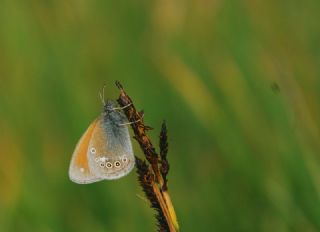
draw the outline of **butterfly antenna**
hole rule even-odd
[[[104,92],[105,88],[106,85],[104,83],[102,90],[102,94],[100,91],[99,94],[100,98],[102,103],[103,103],[104,107],[106,105],[105,100],[105,90]]]

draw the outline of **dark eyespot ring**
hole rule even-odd
[[[90,150],[91,153],[94,154],[96,153],[96,149],[93,147],[91,147]]]
[[[122,164],[118,161],[117,160],[114,164],[115,167],[120,167],[121,165]]]
[[[106,164],[107,169],[108,168],[112,168],[112,163],[108,162]]]
[[[101,162],[100,165],[100,167],[105,167],[105,163]]]
[[[125,155],[122,159],[122,162],[126,163],[128,160],[126,156]]]

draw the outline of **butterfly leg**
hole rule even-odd
[[[140,116],[141,118],[137,120],[132,122],[123,123],[117,124],[120,126],[124,126],[133,124],[138,122],[142,120],[144,116],[143,112],[143,110],[141,114],[140,112]]]
[[[117,124],[120,126],[124,126],[133,124],[138,122],[142,120],[140,119],[137,120],[132,122],[123,123]]]
[[[122,110],[132,105],[132,103],[130,103],[122,107],[116,107],[112,109],[114,110]]]

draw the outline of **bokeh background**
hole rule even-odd
[[[224,1],[220,0],[92,1],[77,0],[57,1],[32,1],[2,0],[0,5],[0,231],[78,231],[155,231],[153,212],[144,200],[134,172],[119,181],[105,181],[89,185],[78,185],[71,182],[67,175],[70,158],[77,141],[90,123],[101,111],[102,106],[97,94],[106,83],[106,98],[115,99],[119,95],[113,81],[120,80],[139,108],[145,110],[145,123],[155,128],[150,134],[156,145],[162,120],[167,119],[170,141],[169,158],[171,166],[169,186],[182,231],[320,231],[320,121],[320,40],[319,17],[320,1],[313,0],[299,1]],[[134,142],[135,153],[141,157],[141,152]]]

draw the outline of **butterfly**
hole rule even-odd
[[[128,106],[118,107],[115,101],[109,100],[105,103],[103,99],[104,108],[103,112],[92,122],[80,139],[73,153],[69,169],[69,177],[71,181],[80,184],[87,184],[103,180],[109,180],[118,179],[130,173],[135,164],[135,160],[129,133],[127,125],[130,124],[122,111],[122,109]]]

